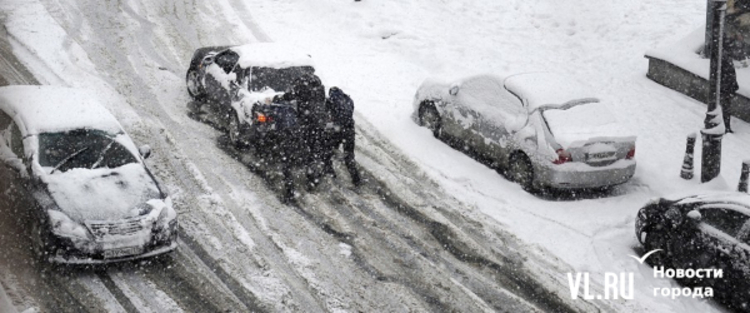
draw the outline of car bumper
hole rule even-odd
[[[274,125],[262,125],[243,123],[240,127],[240,135],[239,139],[244,142],[251,145],[267,145],[272,144],[284,139],[284,135],[283,132],[277,130]]]
[[[81,254],[70,253],[54,255],[49,258],[49,262],[62,264],[79,265],[90,265],[105,264],[128,261],[137,260],[152,257],[173,251],[177,248],[177,242],[174,241],[167,245],[160,246],[142,254],[135,255],[117,258],[104,258],[100,255],[89,256]]]
[[[145,237],[139,233],[133,236],[135,238],[122,238],[122,241],[107,242],[97,241],[78,242],[74,244],[70,239],[54,236],[47,252],[47,260],[52,263],[69,264],[103,264],[142,259],[170,252],[176,249],[178,235],[177,228],[177,223],[170,223],[169,228],[157,232],[145,231],[151,233]],[[114,250],[127,250],[131,253],[116,255],[106,255]],[[144,242],[136,237],[144,238],[148,238]],[[141,251],[135,252],[129,249],[139,250]]]
[[[556,188],[565,189],[593,188],[610,186],[625,183],[634,175],[636,167],[636,160],[620,160],[612,164],[601,167],[596,167],[583,163],[569,163],[557,165],[551,165],[538,170],[539,174],[535,182],[539,185]]]

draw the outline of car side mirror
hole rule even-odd
[[[143,159],[148,159],[151,153],[151,147],[148,145],[141,145],[138,150]]]
[[[687,217],[692,221],[696,223],[700,222],[702,220],[702,216],[700,212],[697,210],[692,210],[687,213]]]
[[[517,115],[512,117],[507,120],[506,126],[506,130],[510,133],[515,133],[519,131],[525,127],[528,122],[528,116],[524,114],[525,115]]]
[[[457,85],[453,85],[449,90],[449,94],[453,96],[456,96],[458,94],[459,90],[459,86]]]
[[[22,160],[17,158],[11,158],[5,160],[6,165],[16,171],[21,172],[25,170],[25,166],[23,164]]]
[[[214,63],[214,56],[207,56],[201,61],[201,65],[202,67],[206,67]]]

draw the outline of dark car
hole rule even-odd
[[[177,219],[171,200],[142,161],[151,153],[147,145],[137,148],[114,117],[96,101],[93,95],[81,90],[46,86],[9,86],[0,88],[0,193],[6,205],[14,207],[20,218],[31,216],[33,248],[42,259],[56,263],[93,264],[144,258],[173,251],[177,246]]]
[[[241,46],[217,47],[204,47],[196,50],[191,61],[186,77],[187,91],[194,100],[189,106],[192,115],[227,130],[230,141],[234,144],[249,144],[259,147],[275,144],[285,134],[282,130],[293,127],[296,122],[296,108],[292,102],[280,101],[283,95],[291,91],[296,79],[308,75],[314,75],[315,71],[310,55],[296,53],[294,48],[273,43],[255,43]]]
[[[742,193],[718,193],[672,198],[662,198],[651,202],[639,210],[635,224],[636,236],[643,245],[646,253],[656,249],[663,250],[650,255],[647,260],[653,266],[677,269],[721,269],[723,273],[722,277],[686,277],[683,282],[717,289],[716,296],[724,297],[733,305],[746,308],[750,300],[750,195]]]

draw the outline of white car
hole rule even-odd
[[[0,191],[10,207],[15,207],[21,218],[28,216],[33,217],[34,250],[45,260],[57,263],[94,264],[143,258],[173,251],[177,246],[177,219],[171,200],[142,161],[151,152],[147,145],[138,149],[114,117],[96,101],[94,96],[82,90],[45,86],[0,86]]]
[[[441,83],[430,78],[419,87],[414,100],[414,117],[418,124],[429,128],[436,137],[444,139],[483,160],[504,173],[527,190],[542,187],[565,189],[605,187],[627,182],[634,174],[636,166],[635,155],[635,136],[630,135],[599,100],[581,84],[567,76],[551,73],[524,73],[503,77],[488,75],[479,75],[466,78],[453,83]]]

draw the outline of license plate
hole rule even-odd
[[[127,247],[125,248],[113,249],[104,251],[104,258],[117,258],[129,256],[133,255],[142,254],[143,252],[143,248],[141,247]]]
[[[615,154],[612,152],[602,152],[600,153],[587,153],[586,156],[587,160],[590,159],[606,159],[611,157]]]

